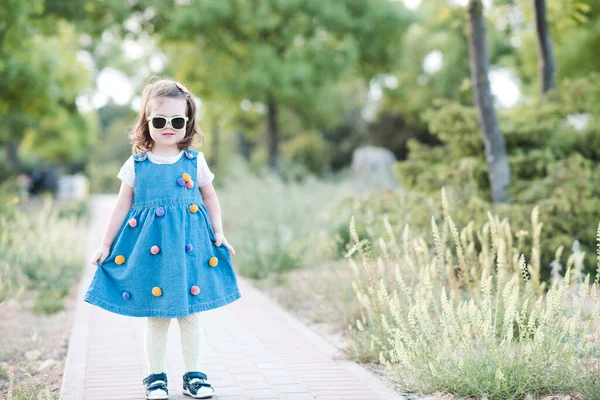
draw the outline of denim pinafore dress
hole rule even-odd
[[[184,317],[192,313],[221,307],[241,297],[229,251],[225,245],[216,246],[214,233],[209,216],[196,182],[198,152],[186,149],[179,160],[172,164],[154,164],[145,153],[133,155],[135,176],[133,204],[111,247],[110,253],[103,264],[99,265],[84,298],[85,301],[115,313],[130,316],[175,318]]]

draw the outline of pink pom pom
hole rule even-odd
[[[137,220],[135,218],[131,218],[128,222],[129,226],[132,227],[136,227],[137,225]]]
[[[151,253],[154,254],[158,254],[160,252],[160,248],[156,245],[151,247]]]

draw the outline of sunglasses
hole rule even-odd
[[[147,120],[151,122],[152,127],[157,130],[163,130],[167,125],[169,122],[173,130],[180,130],[184,129],[188,120],[188,116],[179,116],[167,117],[158,115],[154,115],[147,118]]]

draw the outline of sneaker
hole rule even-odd
[[[207,381],[207,375],[201,372],[188,372],[183,375],[183,393],[194,398],[207,398],[211,397],[215,394],[215,390]]]
[[[158,374],[152,374],[145,378],[142,383],[146,385],[146,399],[150,399],[155,400],[162,399],[160,400],[168,399],[167,378],[166,373],[160,373]]]

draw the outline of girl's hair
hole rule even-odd
[[[185,135],[183,139],[178,143],[179,150],[183,150],[192,147],[195,136],[199,137],[198,144],[202,144],[204,139],[202,132],[196,123],[196,112],[197,108],[191,93],[182,85],[172,80],[166,79],[161,79],[149,84],[143,89],[139,114],[136,123],[133,127],[129,136],[132,143],[132,154],[142,153],[152,149],[153,141],[150,135],[148,118],[152,101],[161,100],[165,98],[185,99],[186,103],[186,115],[188,118]]]

